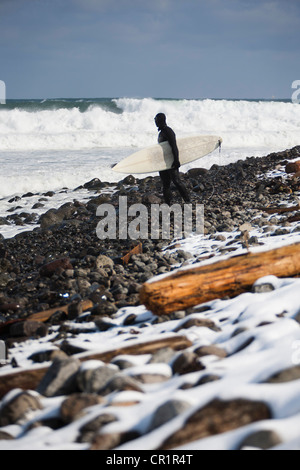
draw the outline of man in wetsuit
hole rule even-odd
[[[159,172],[162,181],[163,187],[163,193],[165,201],[169,206],[171,203],[171,191],[170,187],[172,181],[176,188],[185,202],[188,203],[190,202],[189,194],[183,183],[180,178],[179,170],[180,166],[179,154],[174,131],[166,125],[166,117],[164,113],[160,113],[155,116],[155,122],[157,126],[159,131],[158,142],[160,143],[168,141],[171,147],[174,158],[174,161],[171,169],[165,170]]]

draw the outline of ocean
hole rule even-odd
[[[95,99],[77,99],[7,100],[6,105],[0,105],[0,216],[4,215],[8,209],[7,201],[14,196],[67,188],[71,190],[95,178],[105,181],[113,182],[124,178],[124,174],[117,174],[111,170],[112,165],[134,152],[157,142],[157,131],[153,117],[159,112],[164,112],[167,117],[167,122],[174,130],[178,138],[200,134],[212,134],[221,136],[223,140],[222,149],[181,168],[183,172],[198,166],[209,168],[214,164],[222,165],[252,156],[262,156],[275,151],[280,151],[300,144],[299,126],[300,120],[300,105],[287,100],[283,101],[207,99],[200,100],[177,99],[131,98],[99,98]]]

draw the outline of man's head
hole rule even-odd
[[[156,125],[159,129],[165,126],[166,124],[166,117],[164,113],[158,113],[155,117],[155,121]]]

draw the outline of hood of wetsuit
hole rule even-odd
[[[166,118],[165,114],[161,113],[158,113],[155,117],[155,122],[158,129],[162,129],[165,125],[166,127]]]

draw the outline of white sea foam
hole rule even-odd
[[[192,164],[182,167],[183,172],[194,166],[210,167],[214,163],[225,164],[254,155],[261,156],[271,152],[287,149],[299,144],[300,108],[298,104],[282,102],[211,100],[166,100],[121,98],[113,100],[108,100],[105,106],[91,100],[86,102],[84,110],[80,109],[78,101],[71,105],[61,99],[59,107],[53,101],[51,109],[43,109],[44,103],[40,103],[33,109],[26,107],[0,108],[0,162],[2,171],[0,177],[0,197],[6,197],[16,193],[54,189],[66,186],[71,188],[81,184],[94,177],[110,181],[115,181],[125,176],[114,173],[110,166],[138,149],[155,144],[157,139],[157,132],[153,119],[156,113],[163,112],[167,115],[168,123],[175,131],[178,138],[198,134],[217,134],[223,138],[222,153],[216,152]]]
[[[123,98],[113,100],[122,113],[109,111],[100,106],[91,104],[85,112],[81,112],[78,107],[30,111],[22,109],[1,110],[0,115],[0,150],[72,150],[108,147],[139,147],[152,144],[155,132],[153,116],[161,110],[167,114],[169,123],[174,129],[178,136],[198,133],[221,134],[228,148],[248,146],[253,147],[287,147],[298,143],[300,108],[298,104],[279,102],[262,102],[215,100],[173,100],[131,99]]]

